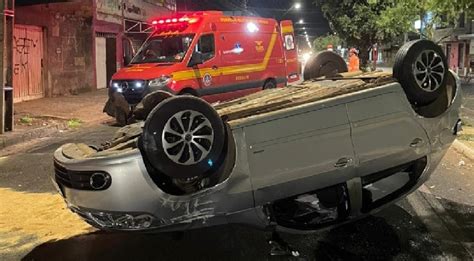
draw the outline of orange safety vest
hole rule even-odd
[[[358,71],[360,69],[359,66],[359,59],[357,55],[353,54],[349,57],[349,72]]]

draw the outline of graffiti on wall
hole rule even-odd
[[[39,40],[29,37],[27,29],[24,29],[21,36],[17,35],[13,35],[13,48],[15,52],[15,57],[16,57],[13,70],[14,74],[17,75],[24,71],[28,70],[29,61],[32,50],[30,49],[36,48]]]

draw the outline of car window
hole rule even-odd
[[[211,59],[215,56],[215,45],[214,34],[208,34],[200,37],[197,47],[197,51],[201,53],[203,57],[204,62]]]

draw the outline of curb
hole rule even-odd
[[[58,133],[59,131],[67,128],[67,123],[63,123],[59,124],[33,129],[17,135],[13,135],[10,137],[0,137],[0,149],[4,149],[11,146],[21,143],[30,141],[34,139],[52,136],[54,134]]]
[[[463,155],[467,158],[474,161],[474,149],[471,148],[457,140],[456,139],[452,145],[452,146],[454,149],[455,150]]]

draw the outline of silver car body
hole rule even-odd
[[[347,187],[350,213],[346,221],[378,211],[382,206],[363,212],[362,181],[365,176],[402,164],[426,157],[427,163],[421,175],[409,189],[383,205],[389,204],[413,191],[426,181],[437,166],[455,138],[454,132],[459,119],[459,111],[461,104],[461,91],[458,79],[455,94],[449,107],[439,116],[432,118],[419,117],[410,104],[400,84],[394,83],[288,109],[255,116],[229,123],[236,146],[236,161],[230,176],[222,183],[191,195],[177,196],[165,193],[154,183],[147,171],[139,149],[107,157],[83,159],[66,159],[60,147],[54,154],[56,164],[69,170],[78,171],[105,171],[111,175],[111,186],[104,191],[84,191],[64,187],[60,189],[69,207],[94,226],[107,230],[130,230],[173,231],[229,223],[247,224],[262,228],[272,225],[272,220],[265,206],[286,197],[342,183]],[[283,229],[297,232],[296,230],[277,226]]]

